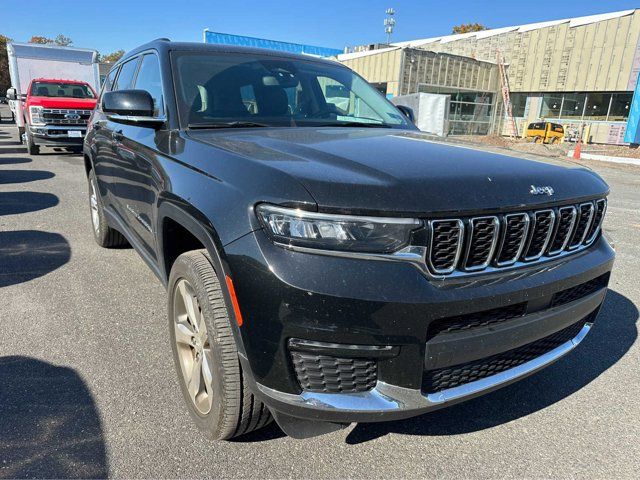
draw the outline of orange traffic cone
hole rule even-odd
[[[579,139],[574,150],[573,155],[573,159],[580,160],[581,156],[581,146],[582,142],[581,139]]]

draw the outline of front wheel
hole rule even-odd
[[[225,304],[220,283],[205,250],[195,250],[180,255],[173,264],[170,275],[168,289],[169,294],[168,303],[169,328],[174,359],[182,393],[192,417],[198,427],[214,440],[229,439],[263,427],[272,420],[271,414],[265,405],[253,395],[239,361],[229,313]]]
[[[38,155],[40,152],[40,148],[39,146],[35,144],[33,137],[29,131],[28,126],[25,131],[26,135],[26,143],[29,155]]]

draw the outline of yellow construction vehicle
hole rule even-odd
[[[553,144],[561,142],[564,136],[564,129],[562,125],[556,123],[546,122],[536,122],[529,124],[526,130],[526,137],[527,139],[536,143],[546,143]]]

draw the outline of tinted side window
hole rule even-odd
[[[118,71],[118,68],[114,68],[116,69],[111,70],[107,76],[105,80],[103,89],[103,93],[106,92],[111,91],[111,90],[113,86],[116,75]]]
[[[117,78],[116,83],[112,90],[122,90],[131,88],[132,83],[136,70],[138,62],[138,57],[123,64],[120,70],[120,73]]]
[[[158,57],[154,54],[148,54],[143,56],[142,62],[135,82],[135,88],[149,92],[154,102],[154,116],[158,116],[164,113],[164,108],[162,86]]]

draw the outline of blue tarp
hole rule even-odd
[[[260,48],[287,52],[292,53],[305,54],[326,57],[335,56],[344,52],[338,49],[329,48],[278,41],[266,39],[215,32],[204,30],[204,39],[205,43],[232,45]]]
[[[630,143],[639,144],[640,142],[640,77],[639,80],[636,84],[625,132],[624,141]]]

